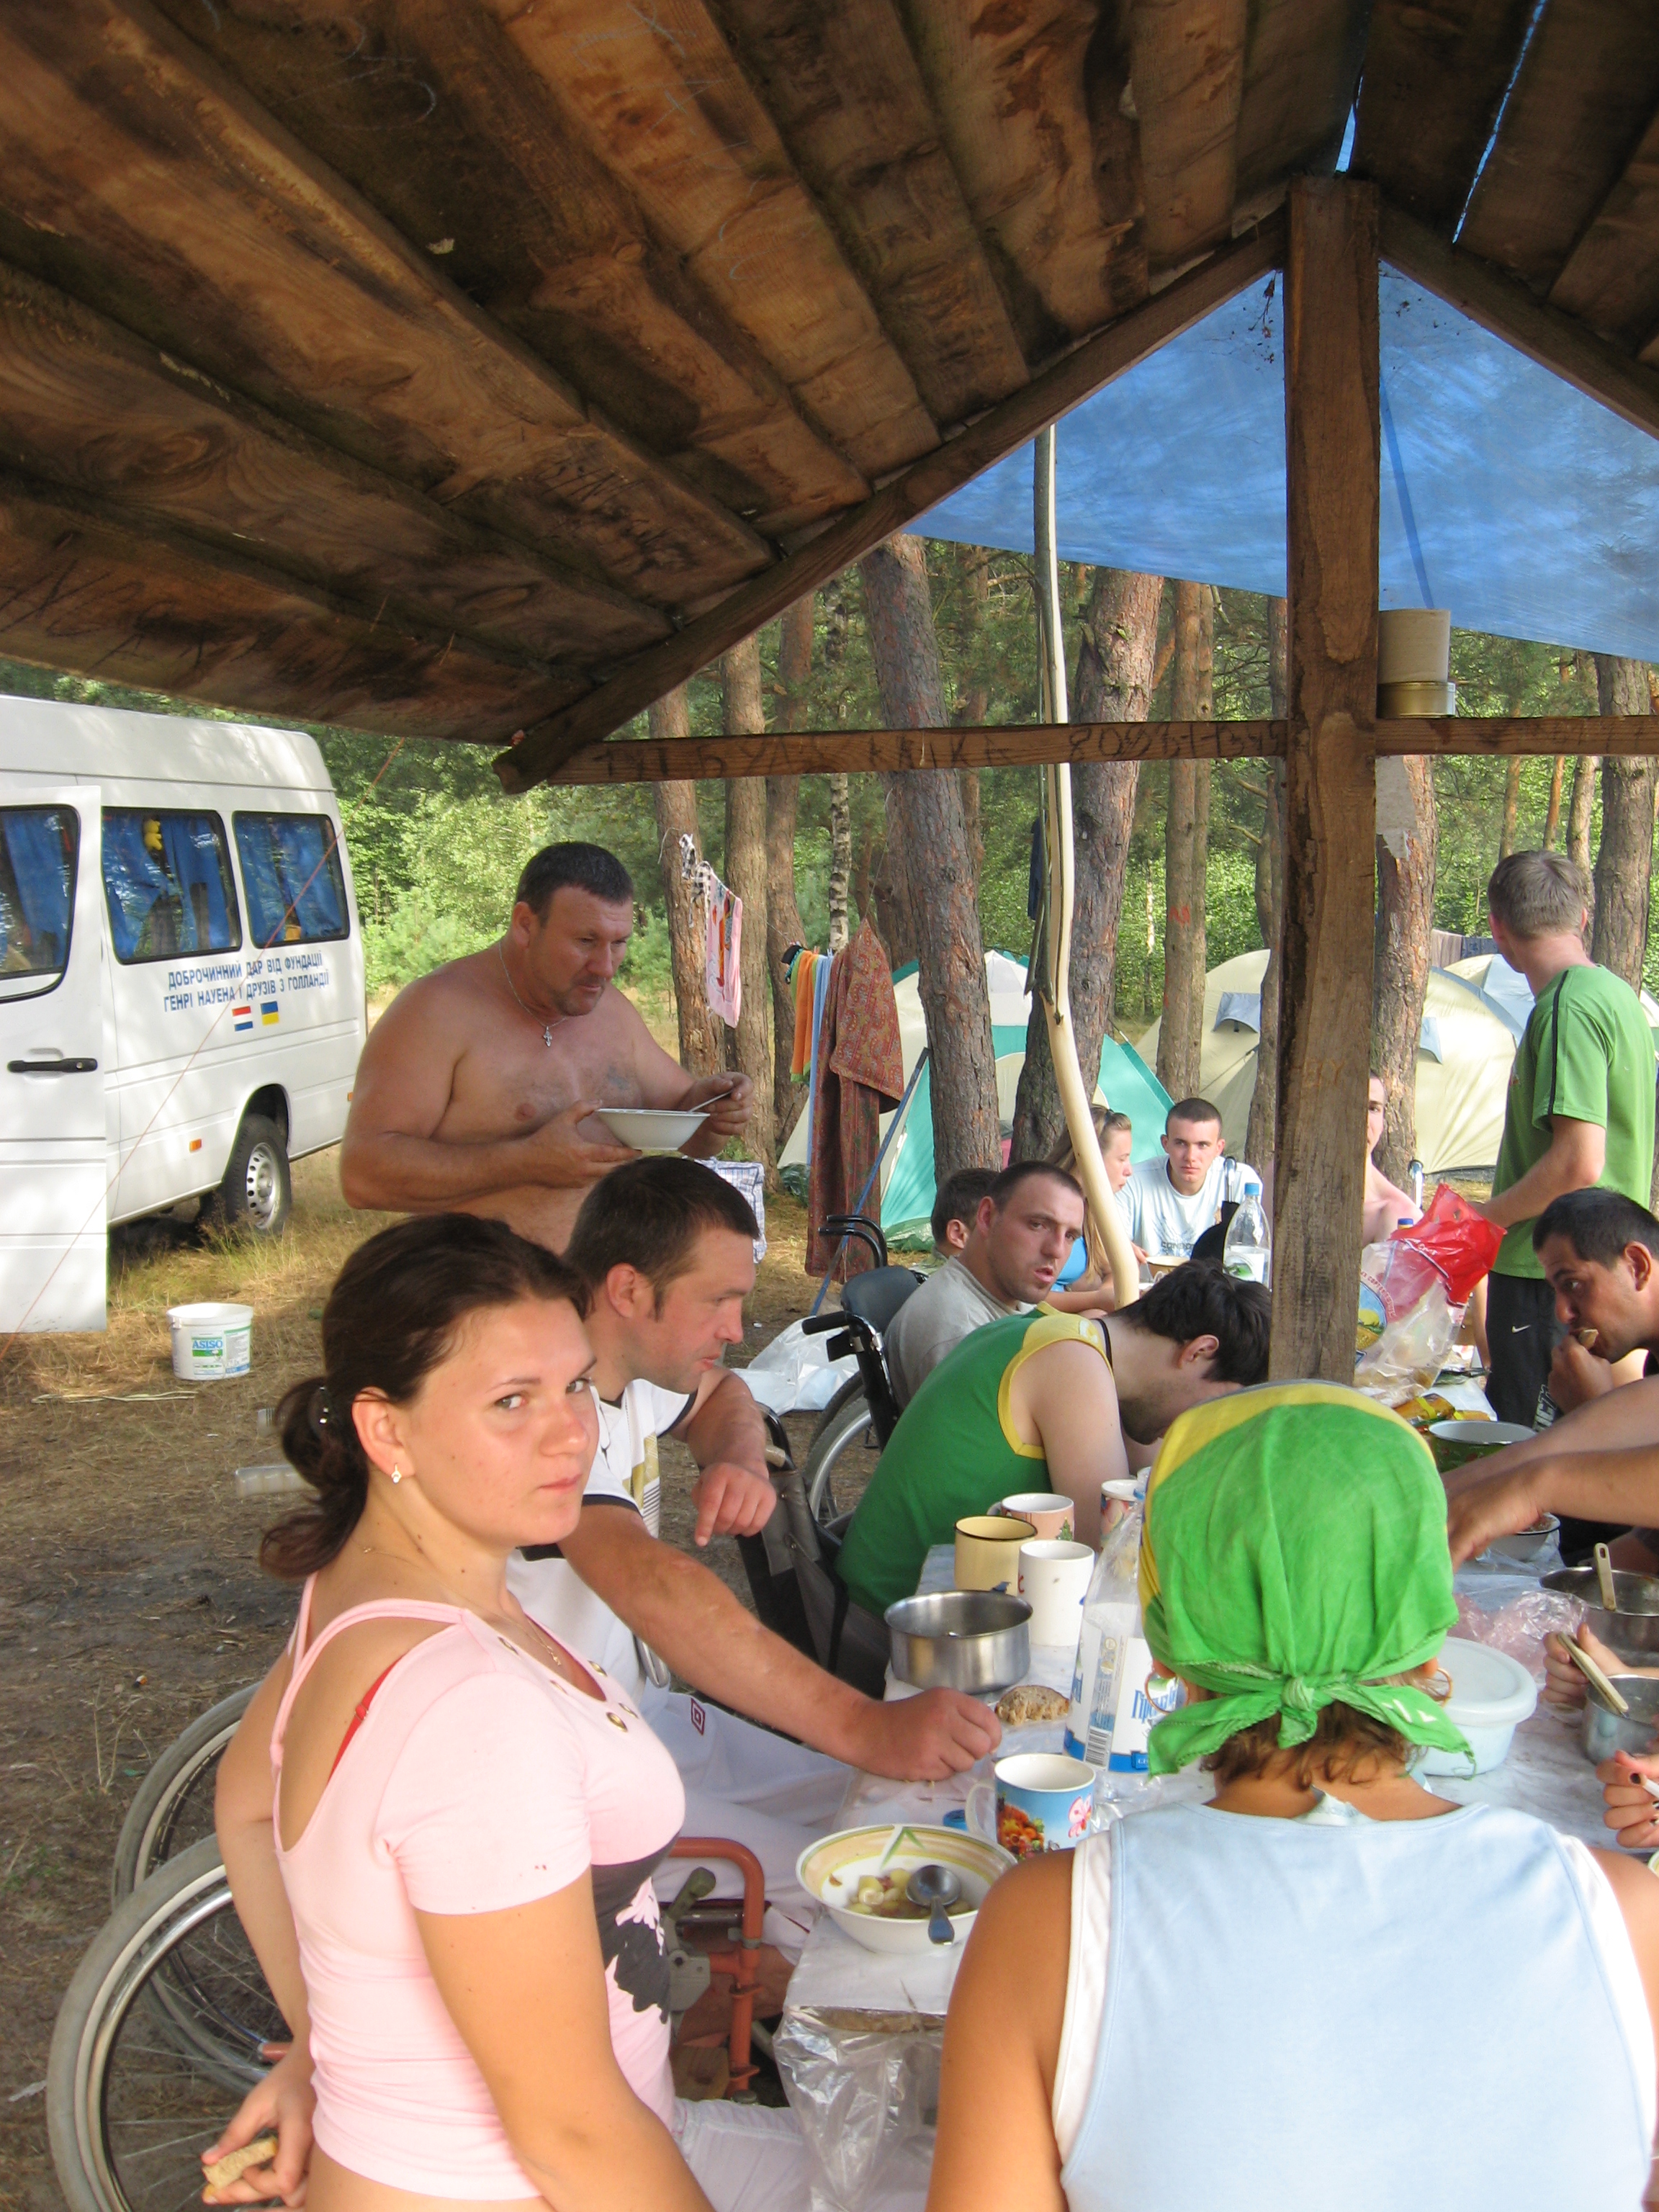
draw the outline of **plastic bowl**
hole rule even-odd
[[[807,1848],[799,1857],[796,1872],[799,1884],[848,1936],[871,1952],[925,1953],[930,1948],[927,1919],[887,1920],[856,1911],[836,1901],[838,1895],[852,1899],[860,1874],[873,1873],[892,1836],[890,1823],[835,1832]],[[908,1826],[883,1871],[906,1875],[927,1863],[947,1866],[960,1877],[966,1910],[951,1914],[957,1944],[965,1942],[983,1898],[998,1878],[1017,1863],[1007,1851],[978,1836],[939,1826]]]
[[[1516,1728],[1535,1711],[1539,1688],[1526,1668],[1504,1651],[1469,1641],[1449,1638],[1442,1649],[1441,1663],[1453,1681],[1452,1695],[1442,1710],[1468,1741],[1474,1764],[1455,1752],[1428,1747],[1413,1767],[1417,1775],[1467,1778],[1499,1766],[1508,1755]]]
[[[678,1151],[696,1134],[708,1117],[705,1110],[669,1110],[601,1107],[595,1109],[595,1116],[609,1128],[617,1142],[644,1153],[665,1153]]]
[[[195,1381],[224,1379],[247,1375],[251,1363],[251,1333],[254,1309],[240,1304],[199,1303],[167,1308],[173,1369],[179,1378]]]

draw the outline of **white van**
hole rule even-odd
[[[340,1139],[367,1027],[362,950],[338,807],[317,744],[304,733],[0,696],[0,1331],[100,1329],[106,1323],[106,1227],[202,1195],[230,1222],[277,1234],[289,1210],[289,1161]]]

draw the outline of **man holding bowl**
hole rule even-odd
[[[341,1189],[351,1206],[407,1212],[470,1212],[503,1220],[521,1235],[562,1252],[586,1193],[611,1169],[634,1156],[594,1115],[600,1107],[707,1109],[707,1117],[683,1149],[692,1157],[709,1158],[745,1127],[753,1090],[748,1078],[724,1072],[695,1081],[653,1040],[640,1014],[613,982],[632,935],[634,884],[621,861],[599,846],[567,842],[545,848],[526,864],[502,938],[407,985],[374,1026],[360,1060],[341,1156]]]

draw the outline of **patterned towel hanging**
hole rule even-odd
[[[684,832],[679,838],[682,879],[691,885],[703,903],[705,914],[705,992],[710,1009],[730,1026],[737,1026],[741,1006],[740,947],[743,902],[698,855],[694,837]]]

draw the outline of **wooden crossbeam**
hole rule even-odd
[[[669,641],[633,656],[615,677],[568,708],[545,719],[494,763],[505,789],[517,794],[552,776],[580,747],[606,737],[666,692],[939,502],[1277,265],[1282,249],[1282,225],[1275,220],[1224,248],[1077,349],[779,563],[744,583]]]
[[[828,730],[759,736],[714,736],[664,741],[601,741],[581,746],[548,781],[558,785],[614,785],[822,773],[879,772],[1038,765],[1054,761],[1197,759],[1220,760],[1285,756],[1291,726],[1285,720],[1113,722],[903,729]],[[1377,755],[1659,756],[1659,715],[1621,717],[1455,717],[1383,720],[1375,725]]]

